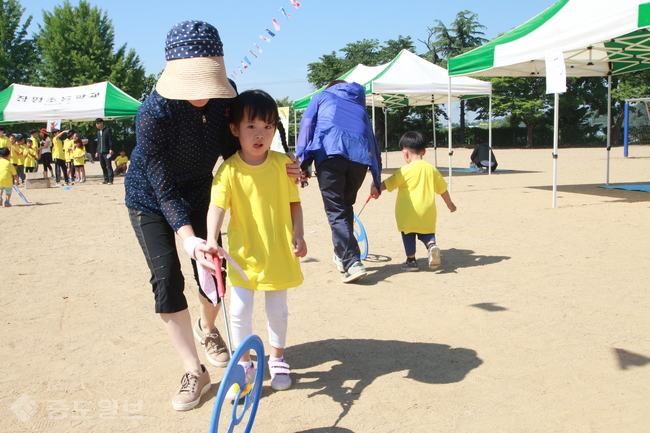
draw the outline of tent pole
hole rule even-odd
[[[491,175],[492,169],[492,164],[491,166],[492,160],[492,96],[490,93],[489,98],[489,117],[488,121],[489,131],[489,147],[490,149],[489,156],[488,175]]]
[[[297,110],[294,109],[294,152],[296,151],[297,147],[298,128],[297,119]]]
[[[387,133],[388,128],[387,113],[387,109],[385,106],[383,109],[384,114],[385,128],[385,149],[386,161],[385,168],[387,168],[388,162],[388,131]]]
[[[610,161],[611,147],[611,143],[612,131],[611,133],[612,113],[612,77],[611,72],[608,76],[607,116],[607,150],[606,181],[606,185],[609,185],[610,179]]]
[[[448,183],[449,191],[453,191],[452,188],[452,158],[453,154],[452,147],[452,119],[451,96],[451,75],[448,78],[448,102],[447,106],[448,116],[448,146],[449,162]]]
[[[553,143],[554,147],[553,154],[553,188],[552,207],[556,209],[557,203],[557,161],[558,155],[559,133],[559,94],[555,92],[554,97],[554,139]]]
[[[437,169],[438,166],[437,155],[437,151],[436,130],[436,123],[435,104],[432,98],[432,128],[433,134],[434,156],[434,162]]]

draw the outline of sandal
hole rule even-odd
[[[269,360],[268,364],[271,377],[271,386],[273,390],[280,391],[285,390],[291,387],[292,383],[292,380],[289,375],[290,373],[290,367],[288,363],[282,358],[278,361],[273,361]]]

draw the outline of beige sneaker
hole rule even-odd
[[[211,382],[209,374],[204,365],[201,365],[201,371],[197,370],[191,370],[185,373],[182,378],[180,387],[177,393],[172,400],[172,405],[175,410],[180,411],[186,411],[196,407],[199,403],[202,395],[206,393],[211,387]]]
[[[207,359],[211,364],[217,367],[226,367],[230,359],[230,355],[227,346],[216,327],[212,329],[209,333],[204,333],[200,325],[200,318],[199,318],[193,329],[194,329],[194,335],[204,348]]]

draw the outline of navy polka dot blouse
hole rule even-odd
[[[131,156],[130,163],[125,182],[126,196],[126,207],[163,215],[175,232],[182,226],[190,224],[189,216],[198,212],[207,212],[214,166],[227,145],[225,138],[228,125],[226,113],[232,99],[211,99],[201,112],[194,108],[188,101],[168,100],[160,95],[154,90],[138,110],[136,121],[136,146]]]

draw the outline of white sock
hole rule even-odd
[[[252,360],[248,360],[250,361],[239,361],[241,362],[237,363],[245,368],[251,367],[253,364]]]
[[[283,357],[277,358],[271,357],[270,355],[269,360],[269,362],[284,362],[284,358]]]

